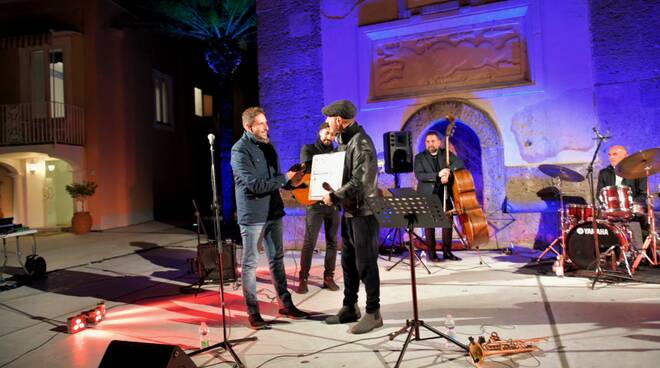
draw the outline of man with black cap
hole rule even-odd
[[[327,206],[321,201],[306,207],[305,232],[301,255],[301,267],[297,293],[302,294],[308,293],[308,280],[312,257],[322,223],[323,224],[326,238],[326,251],[324,264],[323,287],[334,292],[340,289],[333,279],[336,265],[337,243],[337,234],[340,218],[337,206]],[[301,148],[300,157],[300,162],[305,163],[307,173],[311,172],[313,157],[318,154],[327,154],[335,151],[333,143],[335,134],[330,131],[329,124],[325,122],[319,127],[318,138],[314,144],[306,144]]]
[[[322,111],[332,132],[338,134],[339,150],[346,152],[344,163],[342,186],[324,196],[323,202],[330,207],[340,203],[344,210],[341,221],[343,246],[341,261],[344,279],[344,294],[343,305],[337,314],[326,319],[326,323],[333,324],[354,322],[359,319],[358,323],[351,328],[351,332],[355,334],[366,333],[384,325],[380,311],[380,288],[379,271],[377,263],[378,251],[379,224],[374,214],[368,206],[365,198],[377,196],[377,180],[378,172],[376,151],[372,140],[355,120],[356,107],[349,100],[338,100],[324,107]],[[361,314],[357,304],[360,281],[364,283],[367,297],[365,314],[360,320]]]

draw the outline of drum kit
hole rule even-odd
[[[658,235],[655,222],[653,200],[653,195],[650,191],[649,177],[660,172],[660,147],[638,152],[623,159],[615,168],[616,175],[626,179],[635,179],[646,178],[646,204],[633,201],[633,194],[630,187],[623,185],[606,186],[598,192],[600,204],[593,205],[571,204],[564,205],[564,196],[562,190],[562,182],[582,182],[586,177],[575,171],[556,165],[540,165],[539,170],[550,177],[558,179],[560,210],[561,235],[550,244],[537,259],[538,263],[550,251],[554,252],[563,268],[565,262],[578,269],[590,270],[595,267],[599,273],[601,267],[609,258],[613,272],[619,265],[625,265],[627,272],[631,277],[645,257],[652,266],[658,265],[657,252]],[[640,249],[634,246],[631,223],[635,221],[643,221],[647,224],[649,233]],[[561,246],[561,253],[554,247]],[[633,260],[631,266],[627,259]]]

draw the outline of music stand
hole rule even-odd
[[[412,188],[401,188],[397,187],[388,189],[389,192],[395,197],[414,197],[420,195]],[[383,243],[383,245],[392,232],[394,235],[394,239],[392,243],[393,247],[394,242],[397,238],[399,241],[399,245],[405,248],[405,244],[402,239],[406,228],[404,227],[392,227],[388,233]],[[405,260],[405,256],[402,254],[400,259],[392,265],[385,269],[388,271],[390,271],[401,263]],[[414,253],[415,259],[424,266],[428,274],[432,274],[429,268],[417,254],[418,253]],[[425,243],[417,234],[413,232],[413,236]],[[392,253],[392,246],[390,248],[390,253],[387,261],[391,260]],[[412,242],[414,238],[410,237],[408,241]],[[416,263],[413,265],[416,266]]]
[[[439,197],[434,195],[430,196],[415,195],[408,197],[373,197],[367,198],[368,204],[377,217],[381,227],[392,227],[407,228],[408,234],[412,240],[414,227],[440,227],[447,228],[451,226],[443,210]],[[415,267],[414,266],[414,248],[411,240],[409,247],[412,298],[413,306],[413,320],[406,320],[406,324],[399,330],[390,334],[389,339],[392,340],[397,336],[408,330],[408,334],[403,346],[395,367],[399,367],[413,334],[416,341],[438,338],[444,338],[467,352],[468,346],[441,332],[419,319],[419,314],[417,300]],[[438,336],[421,339],[419,331],[420,325]]]

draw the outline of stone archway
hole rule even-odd
[[[466,101],[457,99],[449,99],[432,103],[421,108],[412,114],[403,124],[402,130],[411,132],[413,142],[420,142],[421,137],[430,126],[446,118],[447,114],[452,114],[461,122],[472,130],[478,138],[481,151],[481,164],[483,179],[483,206],[486,214],[491,214],[500,211],[506,195],[506,177],[504,167],[504,159],[502,139],[492,119],[487,113]]]

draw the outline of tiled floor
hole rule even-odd
[[[157,222],[82,236],[63,234],[38,238],[40,255],[46,257],[51,272],[45,280],[0,293],[0,367],[97,367],[109,342],[115,339],[179,345],[192,350],[199,345],[198,327],[203,320],[210,326],[213,342],[221,339],[220,304],[216,285],[208,285],[198,294],[181,294],[179,287],[195,280],[187,272],[187,259],[195,256],[196,239],[193,234]],[[487,335],[494,330],[503,338],[517,339],[547,336],[549,341],[537,344],[543,351],[490,359],[484,366],[499,367],[622,367],[655,366],[660,359],[660,285],[635,283],[599,284],[591,291],[588,279],[539,274],[535,268],[524,267],[535,253],[525,248],[517,248],[513,256],[506,256],[494,251],[481,253],[486,264],[480,264],[475,252],[459,252],[465,261],[430,264],[430,275],[421,266],[417,267],[420,318],[443,333],[445,315],[452,314],[456,321],[457,338],[467,343],[468,336]],[[368,334],[358,336],[350,334],[348,325],[327,325],[321,322],[324,315],[334,313],[341,305],[342,293],[321,289],[322,255],[315,255],[311,291],[304,295],[292,294],[300,309],[319,313],[310,320],[293,321],[277,316],[277,305],[266,264],[263,259],[258,273],[261,310],[265,318],[276,322],[271,330],[255,332],[246,327],[246,315],[241,292],[233,283],[226,288],[230,338],[256,336],[259,340],[238,345],[234,348],[247,367],[385,367],[394,366],[406,335],[390,341],[387,334],[398,330],[412,316],[410,269],[403,264],[390,271],[384,270],[392,262],[380,260],[382,314],[386,325]],[[443,338],[412,342],[404,356],[403,367],[468,367],[472,365],[463,353]],[[67,317],[94,306],[98,300],[105,300],[108,308],[107,319],[95,327],[74,335],[61,332]],[[200,367],[229,366],[230,355],[220,350],[195,356],[193,360]],[[285,256],[290,289],[294,287],[300,253],[288,250]],[[8,273],[19,273],[14,254],[10,252]],[[432,337],[431,333],[422,328],[422,337]]]

